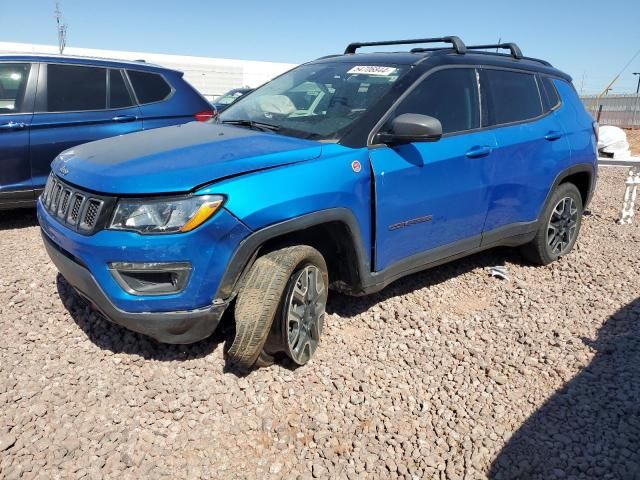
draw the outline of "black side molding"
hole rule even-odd
[[[253,263],[259,254],[262,246],[268,241],[288,233],[331,222],[341,222],[348,227],[355,250],[357,270],[356,284],[343,286],[340,290],[351,295],[361,295],[377,292],[396,280],[410,274],[429,268],[434,267],[479,251],[498,246],[517,246],[528,242],[534,235],[538,225],[537,221],[515,224],[433,249],[402,260],[378,272],[374,272],[369,260],[369,255],[365,249],[358,223],[352,212],[344,208],[333,208],[312,213],[290,220],[269,226],[252,234],[243,241],[234,254],[228,265],[215,297],[214,305],[229,303],[238,292],[244,274]]]
[[[29,208],[35,206],[36,202],[41,190],[35,190],[30,189],[26,190],[21,190],[4,192],[0,192],[0,210],[5,210],[17,208]]]

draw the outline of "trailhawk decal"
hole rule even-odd
[[[413,219],[393,224],[388,227],[391,231],[417,224],[421,223],[430,222],[433,218],[431,214],[426,216],[420,217]]]

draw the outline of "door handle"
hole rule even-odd
[[[116,116],[112,118],[112,121],[121,123],[132,122],[137,120],[137,117],[135,116],[121,115],[123,116]]]
[[[487,156],[492,152],[492,148],[488,146],[475,146],[465,153],[465,156],[469,158],[478,158]]]
[[[549,141],[554,141],[559,139],[562,137],[562,133],[557,131],[549,131],[545,136],[544,138]]]
[[[25,129],[27,125],[25,123],[15,122],[9,122],[4,124],[0,124],[0,131],[7,131],[20,130]]]

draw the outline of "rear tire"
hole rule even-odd
[[[311,269],[318,272],[324,289],[323,294],[318,300],[321,305],[316,309],[320,322],[324,321],[324,308],[326,304],[326,291],[328,287],[328,276],[325,260],[317,250],[309,246],[300,245],[283,248],[266,254],[258,258],[250,269],[237,298],[235,312],[236,335],[233,342],[227,352],[227,358],[231,365],[243,369],[270,365],[278,352],[285,352],[298,364],[306,363],[314,353],[315,348],[303,357],[293,355],[286,342],[287,329],[283,322],[285,308],[284,304],[293,288],[291,283],[300,278],[301,271]]]
[[[540,218],[540,223],[536,235],[532,241],[522,247],[522,252],[526,259],[535,264],[546,265],[569,253],[575,244],[581,227],[583,211],[583,207],[581,195],[577,187],[571,183],[565,183],[558,186],[552,194],[546,205]]]

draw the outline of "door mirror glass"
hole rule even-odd
[[[406,113],[398,116],[392,120],[390,130],[386,132],[381,132],[377,134],[376,138],[379,143],[383,143],[391,145],[416,142],[435,141],[439,140],[442,135],[442,126],[440,121],[433,117],[425,115],[412,113]]]

